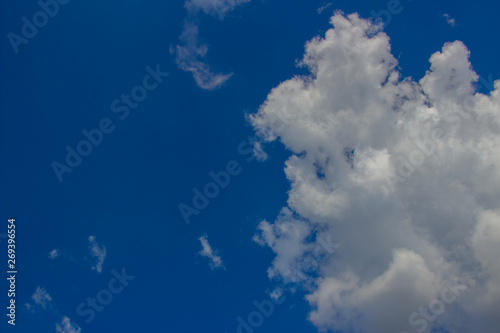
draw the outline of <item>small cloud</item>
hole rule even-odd
[[[35,292],[32,296],[32,298],[35,304],[39,305],[44,309],[46,309],[47,305],[52,301],[52,297],[49,295],[45,289],[38,286],[35,291]],[[31,304],[26,303],[26,306],[29,311],[32,307]]]
[[[81,328],[76,323],[72,322],[71,321],[69,317],[64,316],[60,324],[56,324],[56,331],[59,333],[79,333],[81,332]]]
[[[264,151],[262,147],[262,143],[258,141],[256,141],[255,143],[254,141],[254,146],[253,153],[255,157],[256,157],[258,161],[263,161],[267,160],[268,156],[268,154]]]
[[[103,272],[102,271],[102,266],[106,257],[106,248],[101,244],[97,243],[96,239],[95,241],[95,236],[89,236],[88,240],[89,242],[89,248],[91,252],[91,254],[96,260],[97,261],[93,264],[92,269],[94,269],[99,273]]]
[[[191,72],[198,86],[205,90],[213,90],[223,85],[232,75],[232,73],[224,74],[212,72],[209,67],[203,60],[208,51],[208,45],[201,45],[198,40],[198,26],[191,22],[185,22],[184,31],[180,37],[180,41],[183,42],[183,45],[177,45],[175,49],[177,68],[187,72]]]
[[[48,314],[60,322],[58,324],[56,321],[56,332],[61,333],[81,333],[81,329],[78,324],[72,321],[69,317],[65,316],[61,316],[60,311],[51,304],[52,298],[43,287],[38,286],[34,293],[31,297],[34,303],[25,303],[25,307],[29,312],[34,313],[41,308],[44,310],[48,310]]]
[[[204,59],[208,51],[208,46],[199,42],[198,16],[202,12],[213,17],[217,17],[222,21],[227,14],[243,4],[250,2],[250,0],[187,0],[184,5],[189,15],[185,20],[184,30],[179,38],[180,44],[170,48],[170,53],[176,55],[176,63],[178,68],[186,72],[190,72],[193,76],[197,85],[202,89],[207,90],[213,90],[221,87],[225,82],[231,78],[232,73],[214,73]]]
[[[453,18],[448,14],[444,14],[443,17],[445,17],[447,22],[450,26],[454,27],[456,26],[456,22],[454,18]]]
[[[216,16],[221,20],[223,20],[226,14],[232,11],[237,7],[249,2],[251,0],[189,0],[185,2],[185,8],[192,14],[202,11],[206,14],[216,17]]]
[[[199,238],[202,246],[202,250],[198,253],[201,255],[210,259],[211,262],[209,264],[211,269],[213,270],[220,267],[224,268],[224,266],[220,257],[216,255],[214,251],[208,242],[207,237],[208,236],[203,236]]]
[[[269,293],[269,296],[274,300],[279,300],[283,294],[283,289],[280,287],[278,287],[273,290],[273,291]]]
[[[326,9],[330,7],[333,3],[329,3],[325,5],[319,8],[318,8],[317,12],[319,13],[317,14],[320,14]]]
[[[57,249],[52,250],[50,253],[49,251],[49,256],[47,256],[51,259],[55,259],[56,258],[60,255],[60,251]]]

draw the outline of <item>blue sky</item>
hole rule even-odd
[[[59,5],[58,11],[28,42],[13,46],[8,33],[22,34],[23,16],[31,20],[40,7],[35,0],[3,3],[1,23],[2,36],[1,132],[1,233],[6,233],[8,217],[16,217],[16,254],[18,269],[16,292],[16,328],[2,320],[2,332],[238,332],[238,316],[246,319],[256,308],[253,302],[269,301],[282,289],[284,299],[254,332],[316,332],[320,329],[348,333],[348,325],[307,318],[318,305],[304,298],[319,287],[307,286],[309,279],[330,274],[338,266],[325,266],[338,255],[323,248],[318,270],[307,270],[308,277],[297,287],[273,263],[284,254],[266,238],[261,221],[278,221],[281,209],[288,206],[299,221],[303,218],[315,226],[307,241],[318,241],[323,220],[306,208],[287,203],[293,185],[284,173],[285,163],[292,154],[309,153],[309,145],[304,147],[278,130],[276,141],[261,136],[267,125],[249,121],[249,115],[256,115],[273,88],[297,75],[309,75],[309,69],[296,63],[303,58],[305,43],[331,29],[330,18],[336,10],[368,19],[388,7],[388,1],[253,1],[107,1],[72,1]],[[389,36],[392,55],[397,59],[399,73],[418,82],[430,68],[429,58],[446,43],[461,40],[470,52],[469,60],[478,76],[478,92],[488,95],[500,73],[498,37],[495,30],[499,5],[495,2],[418,1],[400,0],[400,13],[392,14],[383,31]],[[232,160],[235,171],[227,185],[186,223],[178,207],[182,203],[193,206],[193,188],[201,189],[212,180],[210,173],[225,171]],[[88,324],[76,307],[106,288],[121,270],[134,277]],[[109,130],[73,170],[57,176],[53,161],[66,165],[67,145],[73,149],[86,137],[82,132],[104,127]],[[152,85],[145,98],[129,109],[128,117],[113,111],[111,104],[145,83]],[[470,196],[489,203],[481,206],[495,212],[495,190]],[[261,143],[267,157],[251,152],[255,141]],[[349,238],[334,238],[334,242],[347,249]],[[272,267],[278,272],[273,280],[267,274]],[[446,331],[466,332],[452,325]],[[7,304],[6,292],[2,291],[1,304]],[[6,239],[0,238],[2,251],[6,251]],[[5,282],[6,270],[2,263],[1,277]],[[154,78],[151,71],[166,73]],[[363,327],[354,325],[353,330],[363,332]],[[207,241],[204,253],[200,239]],[[357,307],[361,314],[370,309]]]

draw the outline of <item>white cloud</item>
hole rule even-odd
[[[92,265],[92,269],[94,269],[99,273],[101,273],[103,264],[106,257],[106,248],[95,240],[95,236],[89,236],[88,240],[89,242],[89,247],[91,254],[95,259],[95,263]]]
[[[56,258],[60,255],[60,251],[57,249],[52,250],[51,253],[50,251],[48,256],[50,259],[54,259]]]
[[[232,76],[232,73],[228,74],[215,74],[211,72],[208,65],[202,61],[208,50],[208,45],[199,45],[198,38],[198,26],[191,22],[186,22],[184,30],[180,37],[180,41],[183,42],[183,45],[177,45],[175,50],[176,56],[176,61],[179,68],[184,71],[191,72],[198,86],[203,89],[212,90],[219,87]]]
[[[500,240],[500,82],[495,81],[495,89],[489,96],[475,92],[478,79],[469,62],[469,51],[460,41],[449,43],[430,57],[431,68],[419,82],[401,76],[397,69],[398,63],[391,53],[389,38],[380,28],[354,14],[346,17],[338,13],[331,18],[334,28],[308,42],[302,64],[312,72],[309,77],[297,76],[282,83],[272,90],[257,114],[249,116],[257,134],[268,141],[280,140],[292,154],[286,162],[285,173],[291,184],[287,205],[274,223],[262,222],[255,240],[273,250],[276,256],[268,272],[270,277],[294,283],[286,276],[295,271],[294,277],[301,277],[297,262],[314,247],[320,237],[329,237],[343,245],[335,255],[320,263],[316,271],[319,276],[312,284],[304,277],[312,310],[309,319],[321,330],[364,332],[414,332],[416,324],[408,324],[411,315],[426,307],[439,297],[446,283],[460,277],[468,289],[428,325],[456,332],[480,331],[485,333],[496,332],[500,322],[497,315],[500,304],[500,267],[497,260]]]
[[[453,18],[448,14],[444,14],[443,17],[445,17],[448,24],[453,27],[456,25],[456,22],[454,18]]]
[[[49,295],[45,289],[38,286],[35,291],[31,298],[32,298],[35,304],[40,305],[45,310],[47,306],[52,300],[51,296]],[[27,303],[26,306],[29,309],[31,309],[31,305]]]
[[[317,9],[318,14],[322,14],[321,13],[332,5],[334,4],[332,3],[328,3]]]
[[[268,276],[271,278],[278,276],[288,279],[292,282],[296,282],[305,278],[301,265],[303,255],[311,250],[311,244],[306,244],[305,240],[311,231],[309,224],[305,221],[294,218],[292,213],[289,209],[284,208],[274,225],[264,220],[259,225],[260,235],[254,236],[254,240],[262,246],[267,245],[277,254],[272,267],[268,269]]]
[[[61,333],[80,333],[81,329],[76,323],[72,323],[69,317],[64,316],[60,324],[56,324],[56,332]]]
[[[235,9],[236,7],[251,1],[249,0],[189,0],[185,2],[185,6],[187,10],[194,13],[201,10],[206,14],[213,16],[217,16],[221,19],[223,19],[227,13]]]
[[[200,241],[202,246],[202,250],[198,253],[201,255],[210,259],[210,264],[209,262],[210,267],[212,270],[218,268],[224,268],[223,262],[219,256],[215,254],[215,252],[212,248],[208,242],[207,236],[203,235],[205,236],[200,237],[199,240]]]
[[[253,153],[255,157],[256,157],[258,161],[263,161],[267,160],[268,156],[268,155],[263,149],[262,143],[259,141],[255,141],[254,144]]]
[[[276,288],[270,292],[269,291],[269,296],[274,300],[279,300],[283,294],[284,290],[282,288],[278,287],[279,288]]]
[[[171,48],[171,53],[175,53],[178,68],[187,72],[191,72],[198,86],[203,89],[208,90],[213,90],[218,88],[224,84],[232,75],[232,73],[223,74],[221,73],[213,73],[210,69],[208,64],[203,61],[208,51],[208,45],[199,43],[199,29],[196,18],[200,11],[223,20],[226,14],[241,5],[251,0],[186,0],[185,5],[189,15],[185,22],[183,31],[179,39],[182,45],[178,45],[174,48]]]
[[[57,318],[61,318],[60,312],[52,305],[52,298],[44,288],[38,286],[34,293],[31,297],[33,300],[34,304],[28,303],[24,303],[27,310],[33,313],[38,310],[37,305],[45,310],[49,310],[49,314]],[[80,333],[81,329],[78,325],[70,320],[71,319],[63,315],[61,322],[56,324],[56,331],[62,333]]]

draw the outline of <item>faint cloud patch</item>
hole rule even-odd
[[[32,296],[33,303],[25,303],[25,306],[28,311],[32,313],[38,312],[41,310],[46,311],[56,322],[56,332],[61,333],[80,333],[81,329],[77,323],[73,322],[70,318],[66,316],[62,316],[58,309],[52,305],[52,299],[51,295],[47,292],[45,288],[38,286]]]
[[[35,292],[32,296],[32,298],[36,304],[40,305],[41,306],[45,309],[48,303],[52,301],[52,299],[51,297],[44,288],[38,287],[37,288]]]
[[[325,10],[334,4],[332,3],[328,3],[323,6],[319,8],[318,9],[317,11],[319,15],[320,14]]]
[[[189,0],[185,2],[185,7],[190,13],[195,13],[201,10],[208,15],[214,16],[218,16],[220,20],[223,20],[226,14],[231,11],[235,9],[236,7],[251,1],[249,0]]]
[[[447,23],[451,26],[454,27],[456,26],[456,20],[453,18],[448,14],[444,14],[443,17],[446,18]]]
[[[176,54],[176,62],[179,69],[187,72],[191,72],[198,86],[203,89],[208,90],[213,90],[219,87],[231,77],[233,73],[225,74],[220,74],[212,73],[208,65],[202,61],[208,50],[208,45],[200,45],[198,38],[198,26],[192,22],[186,20],[183,32],[179,38],[183,45],[177,45],[174,52],[173,48],[171,52]]]
[[[283,288],[279,287],[277,287],[269,293],[269,296],[274,300],[279,300],[282,296],[284,291]]]
[[[222,21],[228,12],[245,3],[250,2],[250,0],[186,0],[185,5],[188,15],[185,20],[184,29],[179,38],[181,44],[171,48],[170,52],[176,55],[176,62],[179,69],[187,72],[191,72],[198,86],[205,90],[213,90],[223,85],[232,75],[232,73],[223,74],[221,73],[213,73],[210,69],[207,63],[203,61],[208,51],[208,45],[199,43],[199,30],[197,20],[200,11],[213,17],[217,17]]]
[[[39,286],[38,286],[35,291],[33,295],[31,297],[34,303],[34,304],[29,303],[25,303],[25,307],[30,311],[33,312],[35,309],[35,305],[37,305],[43,308],[45,310],[52,300],[52,298],[45,289]]]
[[[253,153],[255,157],[256,157],[258,161],[263,161],[267,160],[268,156],[268,154],[263,150],[263,146],[261,142],[260,141],[256,141],[254,144]]]
[[[106,257],[106,249],[103,245],[98,243],[95,239],[95,236],[89,236],[88,240],[89,242],[89,248],[91,252],[91,255],[96,259],[95,262],[92,267],[93,271],[94,269],[99,273],[101,273],[103,264]]]
[[[209,265],[212,270],[216,269],[217,268],[225,268],[222,261],[220,256],[217,255],[208,242],[207,236],[205,235],[201,237],[200,236],[199,241],[200,241],[202,246],[202,250],[198,253],[202,256],[206,257],[210,260]]]
[[[56,324],[56,331],[59,333],[80,333],[81,329],[76,323],[72,322],[71,321],[69,317],[64,316],[60,324]]]
[[[51,259],[54,259],[60,256],[60,251],[57,249],[53,249],[55,250],[50,251],[48,256],[50,260]]]

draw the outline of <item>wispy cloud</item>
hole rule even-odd
[[[318,9],[317,11],[319,15],[320,14],[326,9],[330,7],[333,3],[328,3],[323,6],[319,8]]]
[[[268,156],[268,154],[264,151],[262,143],[259,141],[255,141],[254,144],[253,152],[258,161],[263,161],[267,160]]]
[[[208,50],[208,45],[200,45],[198,39],[198,26],[192,22],[186,20],[184,30],[180,37],[180,41],[184,44],[180,45],[177,45],[175,50],[176,56],[176,63],[181,70],[192,73],[193,77],[200,88],[207,90],[212,90],[218,88],[232,76],[232,73],[226,74],[218,74],[212,73],[208,65],[202,61]]]
[[[212,248],[208,242],[207,236],[205,235],[199,238],[202,246],[202,250],[198,253],[201,255],[210,259],[210,263],[209,264],[211,269],[213,270],[220,267],[224,268],[224,266],[222,262],[221,257],[217,256]]]
[[[199,28],[197,22],[197,18],[200,12],[223,20],[227,13],[233,10],[238,6],[251,0],[189,0],[185,2],[185,7],[188,12],[188,17],[186,18],[183,31],[179,38],[181,44],[171,49],[171,53],[175,53],[178,68],[187,72],[191,72],[198,86],[203,89],[208,90],[213,90],[218,88],[232,76],[232,73],[223,74],[221,73],[213,73],[210,69],[209,65],[203,61],[208,51],[208,45],[199,43]]]
[[[101,244],[97,243],[96,239],[95,241],[95,236],[89,236],[88,240],[89,242],[89,248],[91,252],[91,255],[95,258],[95,262],[92,267],[92,269],[94,269],[99,273],[101,273],[103,264],[106,257],[106,248]]]
[[[52,298],[50,294],[42,287],[38,286],[32,296],[33,303],[24,303],[27,310],[33,313],[40,311],[41,309],[46,310],[46,314],[50,315],[56,322],[55,324],[56,328],[56,332],[61,333],[80,333],[81,329],[77,323],[73,322],[70,318],[66,316],[62,316],[58,309],[52,304]]]
[[[443,17],[445,17],[447,22],[450,26],[455,27],[456,25],[456,20],[453,18],[448,14],[444,14]]]
[[[58,257],[60,255],[60,251],[57,249],[53,249],[55,250],[50,251],[48,256],[50,259],[54,259]]]
[[[52,298],[45,289],[39,286],[38,286],[35,291],[31,297],[34,303],[34,304],[29,303],[25,303],[25,307],[30,311],[34,311],[34,305],[38,305],[44,309],[46,309],[52,300]]]
[[[36,290],[32,297],[35,303],[41,306],[45,309],[48,303],[50,303],[52,300],[51,296],[47,292],[43,287],[42,289],[39,285]]]
[[[72,322],[71,321],[69,317],[64,316],[60,324],[56,324],[56,331],[59,333],[80,333],[81,329],[76,323]]]
[[[222,20],[227,13],[235,9],[236,7],[251,1],[249,0],[189,0],[185,2],[185,7],[190,13],[194,14],[202,10],[206,15],[216,16]]]

